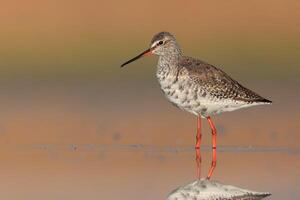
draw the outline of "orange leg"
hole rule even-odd
[[[196,155],[196,173],[197,177],[196,177],[199,181],[201,178],[201,154],[200,149],[195,148],[197,149],[195,149]]]
[[[197,173],[197,179],[199,179],[200,181],[201,175],[201,155],[200,151],[201,141],[201,116],[198,116],[197,119],[197,128],[196,143],[195,147],[196,155]]]
[[[216,166],[217,157],[216,156],[216,148],[217,148],[216,144],[217,132],[213,122],[210,117],[207,117],[208,122],[210,126],[212,133],[212,163],[208,174],[207,179],[210,179]]]
[[[198,116],[197,119],[197,129],[196,142],[195,149],[200,149],[201,141],[201,136],[202,138],[201,131],[201,116]]]

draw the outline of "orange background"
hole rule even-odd
[[[218,165],[213,179],[237,186],[273,193],[272,199],[299,199],[298,189],[299,179],[299,96],[300,2],[295,0],[213,1],[80,1],[40,1],[3,1],[0,10],[0,83],[0,145],[1,199],[124,199],[163,199],[175,188],[195,179],[194,153],[192,148],[194,144],[196,125],[195,117],[172,106],[163,96],[154,75],[157,58],[144,58],[123,69],[119,68],[120,64],[147,48],[153,35],[160,31],[169,31],[175,35],[185,54],[196,57],[218,66],[247,87],[274,101],[273,106],[259,106],[214,117],[219,133],[218,144],[222,146],[257,146],[267,148],[256,152],[218,152]],[[210,146],[210,131],[204,121],[203,145]],[[210,153],[206,150],[203,154],[203,173],[207,172],[210,162]],[[188,150],[179,150],[188,146]]]

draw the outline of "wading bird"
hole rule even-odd
[[[154,54],[159,56],[156,75],[162,90],[168,100],[176,106],[197,116],[197,131],[195,148],[200,150],[201,138],[201,118],[206,118],[210,126],[212,133],[212,163],[207,178],[210,179],[216,166],[216,141],[217,131],[213,122],[211,116],[220,113],[258,105],[271,104],[272,102],[260,96],[254,92],[248,89],[243,86],[220,69],[212,65],[195,58],[184,56],[178,43],[173,35],[168,32],[160,32],[153,37],[150,48],[120,66],[122,67],[144,56]]]

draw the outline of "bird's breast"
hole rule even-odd
[[[163,92],[169,101],[176,106],[180,108],[196,115],[203,113],[207,110],[204,104],[203,98],[204,98],[206,94],[205,93],[198,85],[194,84],[191,80],[186,77],[177,75],[176,73],[168,72],[170,73],[158,74],[157,73],[157,77]]]

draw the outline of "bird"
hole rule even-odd
[[[163,31],[154,35],[150,43],[150,47],[135,57],[122,64],[122,67],[136,60],[145,56],[154,55],[158,55],[158,62],[156,72],[156,76],[162,91],[166,97],[172,104],[181,109],[197,116],[197,129],[195,149],[200,150],[202,133],[201,132],[201,119],[207,119],[212,135],[212,162],[206,179],[210,179],[212,176],[217,163],[217,157],[216,153],[217,145],[217,130],[212,118],[214,115],[243,108],[260,105],[272,104],[272,101],[262,97],[256,93],[248,89],[232,78],[221,69],[203,61],[195,58],[184,55],[179,44],[173,35],[169,32]]]

